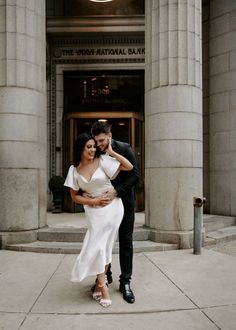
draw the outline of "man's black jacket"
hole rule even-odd
[[[133,188],[137,182],[139,178],[139,173],[135,157],[130,145],[128,143],[122,142],[116,140],[112,140],[112,147],[114,151],[120,154],[126,158],[132,163],[133,167],[134,168],[130,171],[120,171],[116,178],[115,179],[111,181],[116,191],[117,191],[118,197],[122,198],[123,202],[132,202],[133,200]]]

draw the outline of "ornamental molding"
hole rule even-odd
[[[104,36],[96,37],[98,36],[75,38],[57,38],[49,39],[50,47],[50,56],[52,61],[60,59],[74,59],[81,63],[101,62],[112,62],[110,63],[119,62],[137,62],[144,61],[145,57],[145,46],[144,35],[128,36],[117,36]]]
[[[51,47],[74,46],[82,46],[86,45],[91,46],[114,45],[131,45],[135,44],[140,45],[144,45],[145,41],[144,33],[132,35],[126,34],[118,35],[113,34],[97,35],[88,35],[77,37],[60,37],[48,38]]]
[[[124,16],[111,16],[75,17],[74,18],[70,17],[47,17],[47,33],[50,34],[62,33],[66,34],[75,33],[89,33],[120,32],[124,33],[128,31],[133,32],[138,32],[142,31],[144,34],[145,28],[145,15],[136,15]]]

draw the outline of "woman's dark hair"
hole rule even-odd
[[[85,146],[87,142],[88,141],[92,139],[93,140],[94,140],[96,144],[96,142],[90,133],[81,133],[77,138],[74,145],[74,165],[75,167],[78,166],[81,160],[81,156]],[[100,154],[99,149],[98,151],[98,147],[95,154],[95,157],[98,157]]]

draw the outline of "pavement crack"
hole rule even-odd
[[[199,306],[184,292],[181,287],[180,287],[165,273],[158,265],[154,263],[154,261],[148,257],[149,256],[144,253],[143,254],[154,266],[155,267],[172,283],[182,294],[186,296],[186,298],[190,300],[199,310],[200,308],[200,306]]]
[[[209,319],[209,321],[215,325],[217,329],[221,330],[223,329],[219,327],[203,310],[201,310],[201,313],[205,315],[204,316],[208,319]]]
[[[110,311],[102,312],[84,312],[80,313],[70,312],[56,312],[58,313],[52,312],[46,312],[48,313],[42,312],[38,312],[36,313],[32,312],[31,315],[69,315],[73,316],[82,315],[98,315],[96,316],[105,315],[131,315],[150,314],[164,313],[175,312],[190,311],[194,311],[198,308],[177,308],[175,309],[158,309],[142,311],[136,311],[108,312]]]

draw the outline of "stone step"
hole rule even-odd
[[[232,226],[224,228],[215,231],[207,232],[204,244],[205,246],[219,243],[229,241],[236,239],[236,226]]]
[[[205,228],[206,232],[210,232],[219,230],[224,228],[229,227],[236,225],[236,221],[235,217],[225,216],[210,215],[204,214],[203,217],[203,225]]]
[[[76,242],[78,243],[83,242],[84,237],[86,232],[86,228],[55,228],[47,227],[49,228],[44,228],[38,231],[38,240],[40,241],[51,242]],[[136,241],[144,241],[149,239],[150,230],[141,226],[139,227],[135,227],[134,229],[133,236],[133,240]]]
[[[67,242],[54,242],[36,241],[32,243],[11,244],[7,244],[5,248],[6,250],[21,251],[28,252],[49,253],[72,254],[79,254],[83,243]],[[158,243],[146,240],[144,241],[134,241],[133,245],[134,253],[144,252],[165,251],[174,250],[178,249],[178,245],[176,244]],[[116,254],[119,252],[119,244],[120,243],[116,242],[113,249],[113,253]]]

